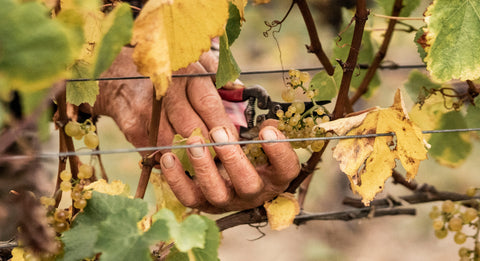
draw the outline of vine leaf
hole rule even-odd
[[[120,51],[124,44],[128,43],[131,38],[131,29],[133,25],[133,21],[131,11],[128,4],[122,4],[118,5],[107,15],[99,11],[100,7],[97,1],[85,1],[81,2],[65,1],[62,6],[62,10],[59,17],[75,27],[80,28],[84,31],[85,40],[79,56],[76,61],[70,68],[73,78],[96,78],[111,65],[113,61]],[[84,102],[93,105],[99,92],[98,82],[94,81],[83,81],[79,82],[67,82],[67,101],[72,104],[79,105]],[[82,17],[73,21],[72,17]]]
[[[203,216],[198,216],[204,221],[207,226],[205,233],[205,240],[204,247],[200,248],[194,247],[186,253],[184,252],[180,252],[176,246],[171,250],[169,256],[168,254],[167,260],[184,261],[188,261],[192,260],[189,256],[193,256],[195,261],[207,261],[218,260],[218,249],[220,242],[220,235],[219,230],[215,222]]]
[[[298,202],[293,194],[289,193],[282,193],[272,200],[265,203],[264,206],[267,213],[268,222],[272,230],[282,230],[290,226],[293,222],[295,217],[299,212],[300,210]]]
[[[225,33],[220,37],[219,42],[220,51],[219,49],[219,59],[218,68],[216,76],[216,84],[217,88],[221,88],[229,82],[232,82],[236,80],[240,74],[241,71],[234,58],[231,52],[230,47],[239,35],[241,30],[241,26],[242,18],[239,10],[235,4],[229,2],[229,18],[227,22],[226,29]]]
[[[424,103],[421,107],[417,104],[409,113],[412,120],[423,129],[458,129],[467,127],[466,119],[461,112],[446,108],[445,104],[452,103],[452,98],[444,97],[439,94],[432,94]],[[471,153],[472,147],[469,133],[456,132],[454,133],[438,133],[434,135],[427,135],[425,136],[432,147],[428,153],[440,164],[451,167],[457,167],[461,165]]]
[[[0,95],[4,98],[8,97],[10,90],[15,89],[26,91],[35,91],[50,87],[54,82],[69,76],[65,68],[73,62],[77,54],[75,50],[79,48],[83,42],[78,36],[76,31],[57,19],[51,19],[45,6],[35,1],[22,2],[10,0],[1,0],[0,21],[0,44],[1,48],[0,61]]]
[[[163,175],[157,174],[152,173],[150,180],[150,183],[153,185],[156,202],[157,209],[161,209],[165,208],[171,210],[174,214],[177,220],[182,220],[187,210],[185,206],[178,200],[168,184],[165,179]]]
[[[429,91],[433,89],[440,89],[443,85],[434,81],[433,81],[426,75],[417,70],[412,70],[409,75],[407,82],[405,82],[404,86],[409,96],[412,100],[416,102],[420,102],[429,95]]]
[[[403,6],[399,16],[403,17],[407,17],[419,6],[420,2],[420,0],[405,0],[402,2]],[[386,15],[390,15],[392,11],[395,0],[376,0],[377,4],[381,7]]]
[[[158,0],[160,1],[148,1],[135,21],[132,41],[135,46],[133,57],[140,73],[151,77],[155,87],[158,99],[164,95],[171,80],[172,71],[185,67],[191,63],[197,61],[201,54],[210,48],[212,38],[223,34],[228,17],[228,2],[224,0],[217,1],[207,0],[190,1],[186,3],[179,1]]]
[[[231,3],[235,5],[239,12],[239,15],[241,19],[241,21],[245,21],[244,15],[244,11],[246,4],[247,6],[248,0],[230,0]]]
[[[427,65],[427,70],[432,74],[433,78],[443,82],[453,79],[468,80],[473,80],[480,77],[480,45],[476,44],[480,41],[480,15],[478,12],[480,5],[480,1],[461,1],[435,0],[428,8],[425,15],[427,38],[427,56],[424,58]]]
[[[187,152],[185,148],[173,148],[172,151],[178,158],[183,166],[184,170],[188,171],[191,176],[194,176],[195,174],[193,167],[190,162]],[[182,137],[180,134],[176,134],[173,139],[172,144],[174,146],[182,145],[186,145],[187,138]],[[203,140],[209,143],[209,141],[203,136],[200,128],[195,128],[190,136],[191,137],[195,136],[199,136],[203,138]],[[212,158],[214,158],[216,154],[213,148],[214,147],[209,147],[209,150],[212,156]]]
[[[167,240],[169,236],[166,222],[162,220],[154,222],[146,232],[141,231],[136,225],[148,213],[148,203],[140,199],[133,199],[123,196],[116,196],[104,194],[94,191],[83,212],[79,213],[75,219],[70,230],[65,232],[61,237],[64,247],[64,256],[59,260],[80,260],[93,257],[97,253],[102,253],[102,260],[150,260],[150,255],[149,246],[157,241]]]
[[[392,175],[392,171],[396,164],[395,160],[399,159],[407,173],[407,180],[413,179],[418,171],[420,161],[427,159],[427,151],[425,142],[420,128],[416,126],[413,122],[409,120],[404,108],[403,99],[400,90],[396,91],[393,105],[388,108],[378,109],[368,112],[362,123],[358,126],[350,130],[346,135],[358,135],[380,133],[395,133],[396,140],[391,136],[384,136],[372,138],[352,139],[346,139],[339,141],[333,152],[333,156],[340,164],[340,168],[348,177],[351,183],[352,190],[362,196],[362,201],[365,205],[369,205],[369,202],[374,199],[375,195],[383,190],[385,181]],[[323,127],[321,124],[317,127]]]
[[[187,252],[193,248],[204,248],[205,245],[206,233],[208,226],[205,222],[200,216],[196,215],[190,215],[180,223],[177,220],[174,214],[169,210],[165,209],[161,209],[151,218],[155,221],[164,221],[168,226],[169,234],[171,239],[175,241],[176,248],[183,252]]]
[[[330,100],[336,96],[340,86],[342,74],[343,74],[342,69],[339,65],[335,69],[333,76],[328,75],[327,71],[321,71],[315,74],[310,82],[310,88],[315,89],[313,90],[318,90],[318,94],[314,98],[314,100]]]
[[[115,180],[109,183],[104,179],[100,179],[87,185],[84,189],[86,190],[90,190],[91,189],[98,192],[103,193],[110,195],[118,195],[129,196],[130,194],[130,187],[119,180]]]

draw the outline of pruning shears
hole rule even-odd
[[[239,130],[240,134],[240,137],[247,139],[252,139],[258,136],[259,127],[264,120],[271,119],[278,119],[276,114],[278,110],[287,111],[289,106],[293,103],[284,103],[272,101],[266,90],[261,85],[254,85],[249,87],[240,89],[232,89],[234,90],[219,88],[218,92],[222,99],[231,102],[241,102],[248,101],[244,113],[245,118],[247,123],[247,127],[241,126]],[[268,111],[264,114],[256,115],[255,102],[259,109],[266,110]],[[315,104],[312,102],[304,102],[305,110],[312,108]],[[331,102],[327,100],[314,102],[318,105],[324,105]]]

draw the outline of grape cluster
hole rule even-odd
[[[309,73],[296,70],[289,70],[288,77],[287,87],[282,93],[282,99],[286,102],[291,104],[285,112],[281,109],[276,111],[276,115],[279,119],[278,124],[278,129],[284,133],[287,138],[327,137],[333,135],[327,132],[323,129],[314,127],[320,123],[325,122],[330,120],[323,107],[315,103],[314,97],[318,94],[318,90],[309,87],[308,84],[310,77]],[[250,161],[256,165],[264,164],[268,162],[268,158],[266,157],[260,144],[248,144],[242,148]],[[325,140],[317,140],[315,141],[302,141],[292,142],[293,148],[309,148],[315,152],[321,151],[325,144]],[[296,101],[296,89],[302,90],[304,95],[311,100],[314,106],[306,110],[304,101]]]
[[[79,123],[74,121],[70,121],[64,126],[64,130],[67,135],[76,139],[79,140],[83,139],[84,144],[90,149],[94,149],[98,147],[99,142],[99,138],[95,132],[96,128],[92,121],[88,119],[83,123]]]
[[[287,102],[291,102],[295,100],[295,89],[300,88],[303,92],[315,105],[311,108],[305,111],[305,104],[302,102],[296,101],[291,104],[286,111],[279,110],[275,113],[279,119],[278,128],[280,130],[289,138],[323,137],[332,135],[331,133],[327,133],[322,129],[314,128],[314,126],[320,123],[329,121],[330,119],[326,114],[324,108],[315,104],[314,97],[318,94],[318,90],[310,88],[307,83],[310,79],[308,72],[301,72],[297,70],[289,70],[289,80],[287,89],[282,92],[282,99]],[[295,148],[305,148],[309,147],[312,151],[316,152],[321,151],[326,142],[322,140],[317,140],[315,141],[305,141],[293,142],[292,145]]]
[[[445,200],[440,207],[434,205],[429,215],[433,221],[432,225],[434,229],[435,236],[440,239],[445,238],[449,232],[455,233],[453,239],[456,244],[462,245],[470,238],[474,239],[474,245],[472,249],[465,247],[461,247],[458,253],[461,261],[471,260],[480,261],[480,243],[478,240],[478,233],[480,222],[479,216],[480,214],[478,210],[472,207],[465,207],[459,203],[455,203],[450,200]],[[476,230],[477,232],[471,235],[466,234],[461,230],[465,227],[470,227]],[[475,189],[469,189],[470,195],[475,195]]]
[[[91,198],[92,194],[92,190],[84,190],[84,187],[90,183],[90,179],[93,175],[93,167],[87,164],[83,164],[79,166],[78,176],[77,174],[78,179],[73,179],[72,174],[69,170],[64,170],[60,172],[60,180],[61,178],[60,189],[61,192],[70,192],[70,195],[73,201],[73,207],[81,211],[87,206],[87,200]],[[40,203],[48,209],[49,224],[54,228],[57,233],[61,233],[69,229],[72,214],[71,209],[55,209],[56,199],[44,196],[40,198]]]

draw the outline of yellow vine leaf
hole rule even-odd
[[[282,230],[288,227],[292,224],[295,217],[300,211],[299,205],[296,199],[293,194],[289,193],[281,193],[278,197],[271,201],[269,201],[264,204],[267,214],[268,222],[272,230]]]
[[[119,180],[112,181],[111,183],[107,183],[107,181],[103,179],[100,179],[84,187],[85,190],[89,190],[91,189],[98,192],[107,194],[112,195],[119,195],[130,196],[129,194],[130,190],[128,186]]]
[[[152,173],[150,180],[150,183],[153,185],[156,202],[157,211],[163,208],[166,208],[172,211],[179,222],[182,221],[185,216],[186,212],[186,207],[182,204],[180,202],[176,197],[168,184],[163,176],[164,175]]]
[[[255,0],[253,1],[255,5],[259,4],[265,4],[270,3],[271,0]]]
[[[388,133],[393,132],[396,136],[384,136],[372,138],[352,139],[341,140],[335,148],[333,156],[340,164],[340,168],[348,177],[351,183],[352,190],[362,196],[362,201],[365,205],[369,205],[369,202],[374,199],[375,195],[383,190],[385,181],[392,175],[392,170],[396,167],[395,159],[399,160],[407,172],[407,180],[411,180],[415,177],[419,167],[420,161],[427,159],[427,144],[424,140],[421,129],[418,127],[409,119],[403,104],[403,99],[399,89],[395,95],[394,104],[388,108],[378,109],[367,113],[366,117],[360,125],[350,130],[346,135],[358,135],[380,133]]]
[[[227,0],[158,0],[147,2],[134,24],[132,43],[135,47],[133,58],[141,74],[149,76],[154,83],[158,99],[164,95],[171,80],[172,71],[185,67],[191,63],[197,61],[201,54],[210,48],[212,38],[222,35],[229,15]]]

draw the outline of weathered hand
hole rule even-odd
[[[214,147],[220,162],[215,162],[211,155],[206,147],[196,147],[188,149],[188,155],[196,175],[191,179],[186,175],[177,157],[172,153],[165,153],[161,159],[161,166],[162,172],[178,199],[186,206],[199,209],[206,212],[215,213],[220,213],[228,211],[248,209],[261,205],[284,191],[292,180],[298,175],[300,168],[297,156],[289,143],[263,143],[262,147],[270,163],[256,168],[251,164],[239,145],[228,145]],[[210,132],[210,139],[215,142],[224,142],[237,141],[236,137],[229,128],[221,127],[215,127]],[[284,135],[277,129],[271,126],[267,126],[260,131],[259,138],[263,140],[270,140],[285,139]],[[199,136],[188,138],[187,144],[194,144],[205,143]]]
[[[270,164],[255,169],[238,145],[215,147],[218,160],[213,159],[205,148],[191,148],[188,153],[196,173],[192,180],[186,175],[177,158],[171,153],[162,150],[161,167],[167,181],[176,195],[183,204],[206,212],[215,213],[252,208],[262,204],[285,190],[291,180],[297,176],[300,166],[296,154],[288,143],[262,144]],[[162,101],[162,107],[157,146],[171,145],[174,134],[178,133],[187,138],[196,127],[200,128],[205,137],[217,142],[238,140],[238,133],[224,109],[221,99],[210,77],[175,78]],[[148,131],[150,123],[153,86],[149,80],[125,80],[100,82],[100,94],[93,109],[94,114],[111,116],[129,141],[136,147],[148,147]],[[119,77],[127,75],[139,75],[131,58],[132,49],[124,48],[111,67],[102,77]],[[216,60],[206,53],[202,56],[201,60],[175,73],[182,74],[205,73],[216,69]],[[260,139],[280,139],[285,137],[280,131],[271,126],[263,129],[260,133]],[[188,139],[189,144],[205,142],[198,137]],[[230,88],[238,88],[238,85],[231,85]]]

